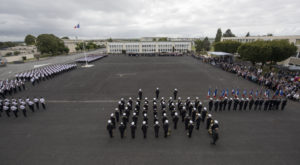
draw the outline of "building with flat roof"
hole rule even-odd
[[[170,52],[179,53],[187,53],[185,52],[191,51],[192,47],[191,42],[108,42],[107,45],[107,53],[115,54],[126,53],[172,53]]]

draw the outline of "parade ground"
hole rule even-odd
[[[152,100],[155,95],[155,88],[160,87],[160,96],[168,98],[172,95],[174,88],[178,88],[178,94],[182,99],[199,97],[205,106],[207,106],[207,93],[209,88],[228,89],[237,88],[251,90],[261,89],[258,85],[188,56],[178,57],[130,57],[122,55],[116,55],[107,57],[93,63],[94,67],[88,68],[79,67],[74,70],[59,75],[51,79],[40,83],[33,87],[28,82],[26,91],[16,93],[15,97],[30,98],[43,96],[46,100],[47,110],[39,110],[34,113],[28,112],[28,117],[24,118],[21,114],[18,118],[8,117],[3,113],[0,119],[0,165],[94,165],[104,164],[141,165],[159,165],[176,164],[180,165],[211,164],[249,165],[258,164],[300,164],[300,104],[289,101],[284,111],[248,111],[232,111],[212,112],[213,118],[218,120],[220,128],[219,134],[220,138],[216,145],[210,145],[211,139],[202,122],[199,131],[194,130],[192,138],[187,138],[187,133],[184,129],[184,124],[179,121],[177,130],[171,130],[171,134],[168,138],[164,138],[161,126],[159,139],[154,137],[152,107],[149,108],[149,126],[147,139],[143,139],[141,128],[141,113],[139,119],[135,139],[131,139],[129,130],[127,127],[126,137],[121,140],[119,130],[114,130],[114,138],[110,138],[106,129],[107,121],[117,105],[118,100],[122,97],[126,99],[130,97],[136,98],[139,88],[143,88],[143,96],[147,97]]]

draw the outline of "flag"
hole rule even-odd
[[[80,24],[78,24],[74,26],[74,29],[76,29],[80,28]]]
[[[239,89],[237,89],[236,92],[236,98],[239,97]]]
[[[228,88],[225,93],[225,97],[229,96],[228,95]]]
[[[250,100],[253,96],[253,90],[252,88],[249,94],[249,95]]]
[[[221,94],[220,99],[224,97],[225,93],[225,89],[223,89]]]
[[[247,94],[247,91],[245,89],[243,92],[243,96],[244,98]]]
[[[208,98],[212,97],[211,96],[211,89],[209,88],[207,95]]]
[[[259,93],[257,89],[255,95],[257,97],[258,97],[258,93]]]
[[[217,89],[215,89],[214,93],[214,97],[213,95],[214,99],[217,95]]]
[[[232,96],[235,96],[235,90],[233,88],[232,90],[231,93],[232,91]]]
[[[280,96],[283,96],[284,94],[283,90],[280,90],[279,94],[280,92]]]

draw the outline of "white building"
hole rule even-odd
[[[172,52],[179,53],[184,53],[190,51],[191,51],[191,42],[108,42],[107,45],[107,53],[118,54],[123,52],[130,53],[168,53]]]

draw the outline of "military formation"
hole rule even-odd
[[[31,99],[28,97],[25,99],[20,98],[18,99],[8,99],[0,100],[0,117],[2,117],[6,116],[10,118],[11,116],[15,116],[13,117],[17,118],[20,116],[19,113],[23,113],[21,115],[25,117],[29,116],[28,115],[28,111],[30,111],[33,113],[40,109],[42,109],[46,110],[46,106],[45,99],[42,97],[38,98],[38,97]]]
[[[240,110],[238,111],[247,110],[262,110],[266,111],[273,110],[284,110],[287,104],[287,100],[285,96],[284,97],[281,91],[279,91],[274,93],[273,97],[270,98],[270,93],[267,89],[262,95],[263,92],[258,92],[258,89],[255,93],[251,90],[248,95],[246,90],[244,90],[242,95],[240,98],[239,94],[239,90],[234,91],[236,90],[233,89],[231,93],[232,97],[228,98],[228,89],[227,91],[224,89],[219,97],[218,98],[217,90],[216,88],[214,92],[212,97],[211,93],[210,89],[209,89],[207,97],[209,98],[208,106],[208,110],[218,112],[216,111],[235,110],[233,111]]]
[[[199,131],[201,123],[203,123],[203,128],[208,132],[212,139],[212,144],[215,144],[219,137],[219,124],[217,120],[213,119],[211,114],[208,114],[207,108],[204,106],[197,96],[193,101],[189,96],[186,100],[182,100],[178,95],[178,90],[174,88],[173,96],[168,99],[159,96],[160,92],[159,87],[155,91],[155,97],[150,101],[146,96],[144,98],[142,89],[139,89],[138,96],[134,101],[131,97],[127,100],[123,98],[118,102],[118,106],[110,116],[106,127],[110,137],[113,138],[115,133],[119,132],[121,138],[124,138],[129,133],[133,140],[136,136],[141,136],[146,139],[149,136],[153,136],[158,139],[162,135],[165,139],[172,135],[171,134],[172,130],[176,131],[181,123],[187,133],[187,137],[191,138],[194,131]],[[154,129],[154,135],[148,135],[148,129]],[[137,124],[139,120],[141,124]]]
[[[23,72],[18,74],[16,74],[14,79],[8,80],[0,81],[0,98],[4,99],[16,93],[21,91],[26,90],[26,82],[29,82],[34,86],[42,81],[48,80],[61,73],[69,71],[73,69],[78,65],[74,64],[56,64],[54,65],[50,65],[38,68],[28,71]]]

